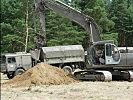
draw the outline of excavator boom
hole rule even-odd
[[[98,26],[92,17],[89,16],[84,14],[77,10],[62,2],[58,0],[35,0],[36,9],[39,9],[37,8],[42,9],[39,11],[40,13],[43,8],[47,7],[52,10],[56,12],[62,16],[63,16],[77,23],[81,26],[86,30],[88,34],[90,39],[89,40],[88,42],[92,42],[92,43],[94,42],[101,41],[100,32]],[[40,17],[42,21],[43,20],[42,17]],[[41,15],[39,16],[44,16],[42,15]]]

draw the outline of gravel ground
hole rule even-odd
[[[67,85],[48,85],[32,87],[16,88],[9,88],[3,87],[1,85],[1,100],[133,100],[133,82],[126,82],[128,81],[120,82],[113,81],[111,82],[84,82],[74,83]],[[1,83],[8,81],[6,75],[1,74]]]

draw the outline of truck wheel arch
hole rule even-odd
[[[17,68],[14,73],[14,76],[21,74],[25,72],[25,69],[21,67],[19,68]]]
[[[10,80],[11,79],[14,77],[14,72],[10,73],[9,71],[7,74],[7,76]]]
[[[62,69],[66,72],[70,74],[72,74],[73,70],[71,66],[63,66]]]

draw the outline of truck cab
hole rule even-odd
[[[32,62],[31,55],[28,53],[24,53],[20,52],[22,53],[7,54],[2,55],[1,58],[2,59],[1,62],[2,62],[1,65],[1,72],[7,74],[7,77],[10,79],[17,75],[22,73],[26,71],[27,70],[32,67]]]

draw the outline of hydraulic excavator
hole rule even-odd
[[[100,33],[98,26],[92,17],[89,16],[84,14],[72,7],[58,0],[34,0],[34,7],[37,14],[39,16],[41,29],[41,36],[43,36],[42,40],[42,46],[46,44],[43,44],[46,39],[45,26],[45,22],[44,11],[46,7],[54,11],[60,15],[71,20],[72,21],[76,22],[78,24],[83,27],[88,34],[89,39],[88,41],[88,45],[86,45],[87,51],[85,51],[85,53],[84,62],[83,62],[77,67],[80,68],[80,72],[79,70],[74,72],[75,77],[79,78],[77,79],[88,80],[96,80],[109,81],[113,79],[122,80],[120,79],[132,81],[133,79],[133,53],[129,52],[124,53],[120,53],[120,49],[119,51],[118,48],[114,43],[112,40],[104,41],[101,40]],[[69,71],[71,69],[69,68],[68,68]],[[72,67],[70,68],[72,69],[74,68]]]

